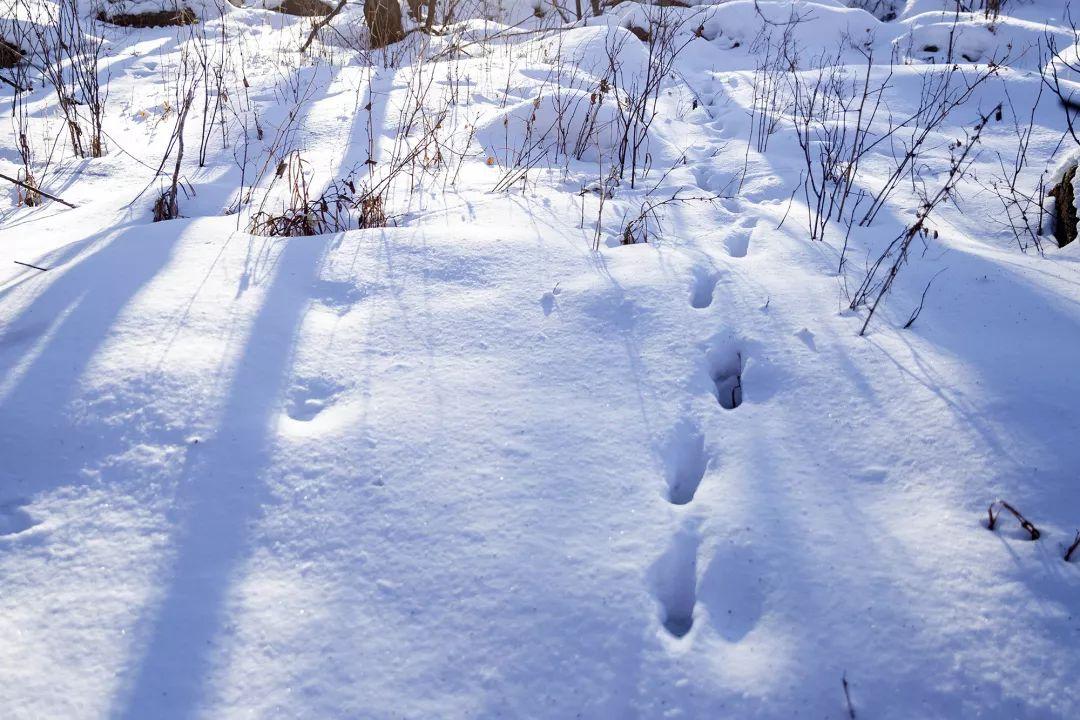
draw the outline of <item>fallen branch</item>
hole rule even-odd
[[[1004,500],[999,500],[988,506],[988,513],[989,517],[988,528],[992,531],[995,529],[997,517],[993,512],[995,505],[998,505],[1011,513],[1018,521],[1023,529],[1027,531],[1033,541],[1039,539],[1041,532],[1015,508]]]
[[[60,203],[70,208],[76,208],[76,205],[70,203],[60,198],[50,194],[38,188],[33,187],[23,182],[16,179],[0,173],[0,179],[6,180],[29,191],[33,192]]]
[[[842,684],[848,711],[848,715],[851,720],[855,720],[856,714],[852,702],[849,689],[849,684],[846,678],[846,671],[842,677]]]
[[[17,92],[25,92],[29,90],[29,88],[24,88],[17,84],[16,82],[1,74],[0,75],[0,81],[7,85],[11,87]]]

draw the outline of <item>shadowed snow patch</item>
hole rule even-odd
[[[24,501],[14,501],[0,505],[0,536],[17,535],[39,524],[23,507],[28,503]]]
[[[751,548],[747,544],[732,544],[718,547],[703,574],[697,593],[698,599],[708,612],[708,621],[721,637],[730,642],[739,642],[756,627],[763,613],[765,594],[763,587],[763,578]]]

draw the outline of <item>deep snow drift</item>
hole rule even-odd
[[[1062,559],[1080,524],[1080,243],[1039,248],[1013,232],[995,186],[1028,133],[1024,188],[1048,178],[1074,147],[1060,103],[1039,79],[1050,40],[1065,55],[1076,41],[1055,1],[1005,3],[1002,18],[941,12],[941,2],[913,0],[892,21],[840,2],[737,1],[685,9],[621,4],[583,23],[522,4],[484,5],[434,39],[415,32],[402,45],[366,54],[359,7],[351,7],[301,56],[311,21],[229,4],[197,26],[129,30],[100,24],[102,84],[108,78],[102,157],[73,157],[56,90],[31,67],[21,101],[39,187],[77,206],[27,205],[9,183],[0,197],[0,703],[5,717],[782,718],[1077,717],[1080,713],[1080,558]],[[886,184],[918,129],[901,123],[945,77],[962,96],[870,223],[847,230],[850,206],[811,240],[806,162],[784,93],[811,88],[825,66],[884,90],[866,137],[888,137],[863,156],[853,199]],[[869,305],[848,305],[884,248],[919,218],[920,198],[939,190],[966,146],[974,159],[954,193],[933,211],[865,331]],[[185,87],[193,87],[176,220],[150,221],[176,161],[172,139]],[[298,181],[342,215],[300,238],[248,232],[315,216],[293,213]],[[15,178],[22,169],[15,92],[4,84],[0,101],[12,130],[0,133],[0,172]],[[1034,543],[1006,510],[988,531],[986,506],[1004,498],[1042,531]],[[364,223],[347,199],[376,187],[386,222]],[[663,22],[679,50],[654,88],[648,78],[663,62]],[[35,26],[24,6],[10,29]]]

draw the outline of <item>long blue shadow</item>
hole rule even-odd
[[[139,634],[145,644],[145,653],[125,685],[127,696],[118,699],[114,715],[121,718],[187,718],[197,714],[204,702],[222,647],[222,631],[227,615],[227,596],[251,544],[248,529],[268,496],[265,476],[274,444],[273,427],[296,336],[309,300],[308,293],[325,249],[332,238],[325,236],[287,240],[277,260],[277,267],[233,376],[229,397],[216,435],[190,447],[179,484],[177,529],[172,544],[177,552],[160,607]]]
[[[124,428],[106,428],[88,418],[74,416],[71,404],[87,366],[112,331],[116,319],[128,302],[164,268],[187,224],[167,223],[129,227],[111,234],[105,231],[78,244],[89,252],[70,267],[59,267],[29,281],[49,284],[16,316],[0,323],[0,380],[19,371],[18,380],[0,401],[0,457],[5,458],[0,469],[0,490],[27,494],[60,484],[81,482],[80,473],[88,460],[102,457],[123,440]],[[0,297],[0,318],[9,299]],[[35,357],[24,367],[28,355]]]

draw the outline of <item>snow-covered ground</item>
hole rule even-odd
[[[1062,561],[1080,523],[1080,244],[1019,248],[994,190],[1032,117],[1025,188],[1047,177],[1075,147],[1056,96],[1040,88],[1048,41],[1066,53],[1076,41],[1056,0],[1006,1],[1001,18],[943,12],[941,0],[911,0],[888,22],[834,0],[738,0],[686,9],[623,3],[584,23],[518,3],[478,3],[472,17],[430,40],[418,32],[391,49],[364,52],[360,7],[351,7],[301,56],[312,21],[228,4],[197,26],[132,30],[101,25],[105,156],[73,158],[53,88],[31,68],[26,122],[39,164],[56,147],[39,186],[71,203],[24,207],[10,183],[0,196],[0,705],[10,718],[308,717],[313,718],[1074,718],[1080,716],[1080,557]],[[781,112],[763,148],[755,96],[793,81],[789,66],[767,77],[760,68],[785,45],[798,51],[803,89],[828,65],[884,89],[871,137],[912,114],[929,83],[955,69],[955,89],[994,69],[927,138],[925,152],[867,228],[830,222],[823,239],[811,240],[796,127]],[[249,234],[253,213],[281,214],[297,176],[312,191],[385,182],[386,226],[288,238]],[[935,193],[986,113],[973,163],[949,201],[936,208],[866,330],[867,304],[849,310],[851,297],[887,244],[918,218],[918,191]],[[662,22],[682,48],[663,77],[637,165],[616,179],[622,113],[657,65]],[[152,207],[171,176],[183,62],[221,66],[222,85],[200,82],[186,126],[179,219],[152,223]],[[887,179],[910,129],[866,152],[857,182],[868,193]],[[11,86],[0,86],[0,173],[15,177],[21,168]],[[1042,531],[1034,543],[1006,511],[988,531],[987,506],[1003,498]],[[223,110],[202,125],[204,102]]]

